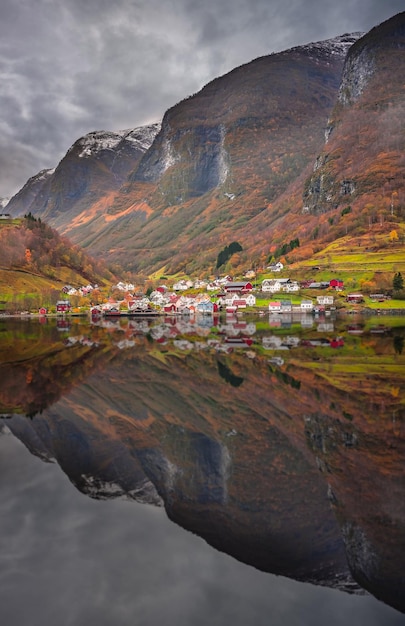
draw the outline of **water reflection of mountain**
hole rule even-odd
[[[402,328],[383,335],[367,333],[346,337],[343,348],[298,345],[280,353],[264,347],[261,338],[268,335],[266,328],[252,345],[227,353],[217,349],[222,334],[186,338],[193,348],[176,349],[171,341],[154,340],[151,328],[97,329],[86,334],[79,330],[69,338],[57,359],[67,359],[65,352],[86,348],[86,354],[104,355],[83,361],[83,377],[66,387],[59,400],[29,421],[20,414],[4,422],[34,452],[45,458],[55,458],[74,484],[92,497],[127,497],[164,506],[171,520],[205,538],[211,545],[261,569],[315,583],[355,590],[356,582],[387,603],[405,612],[404,591],[405,504],[404,491],[405,430],[403,356],[395,349],[393,337],[402,337]],[[269,355],[283,354],[283,365],[269,364]],[[363,360],[369,363],[368,374],[363,368]],[[98,346],[82,345],[95,340]],[[20,365],[26,371],[28,360]]]

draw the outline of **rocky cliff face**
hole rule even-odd
[[[38,209],[36,208],[46,202],[47,187],[47,183],[54,173],[56,169],[48,169],[41,171],[37,174],[29,179],[20,191],[7,202],[6,207],[7,212],[14,216],[19,216],[27,214],[30,212],[36,213]]]
[[[178,204],[216,189],[218,193],[244,194],[255,171],[265,177],[266,168],[269,176],[276,158],[283,149],[296,153],[299,144],[304,158],[291,165],[296,176],[305,162],[305,155],[309,153],[311,140],[307,134],[305,143],[301,135],[311,130],[316,133],[317,125],[313,120],[324,122],[324,116],[334,100],[346,51],[359,35],[355,34],[289,50],[283,53],[261,58],[237,69],[207,85],[198,93],[175,106],[165,114],[160,135],[130,177],[130,181],[147,181],[157,184],[157,196],[163,196],[159,203],[165,205]],[[266,188],[265,195],[273,197],[285,188],[286,181],[284,172],[274,176],[273,189]]]
[[[66,229],[67,222],[82,212],[90,209],[102,197],[119,189],[134,166],[152,143],[160,127],[160,123],[147,126],[118,132],[98,131],[92,132],[77,140],[54,170],[47,170],[30,179],[19,193],[10,200],[7,209],[13,216],[21,215],[30,212],[63,231]]]
[[[405,144],[401,131],[405,110],[405,99],[402,86],[405,79],[405,13],[401,13],[371,31],[357,41],[349,50],[345,63],[336,105],[327,124],[325,147],[315,161],[313,173],[305,182],[303,197],[303,212],[318,214],[340,211],[349,206],[362,212],[365,221],[375,219],[376,215],[365,215],[364,207],[372,195],[385,194],[388,202],[393,192],[403,194],[403,185],[397,175],[404,164],[402,156]]]

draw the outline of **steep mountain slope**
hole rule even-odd
[[[98,223],[95,228],[103,228],[104,236],[93,239],[90,233],[86,241],[96,253],[102,250],[106,236],[112,242],[116,256],[123,262],[126,258],[137,269],[166,266],[169,271],[179,269],[194,271],[201,265],[212,265],[223,240],[244,238],[253,217],[265,211],[312,160],[323,139],[324,126],[336,96],[346,51],[356,37],[346,36],[335,40],[293,49],[286,52],[257,59],[212,82],[198,93],[169,110],[163,119],[161,132],[132,175],[125,191],[140,211],[122,216],[122,197],[118,198],[110,210],[117,218],[105,228]],[[72,232],[74,239],[80,235]]]
[[[266,209],[313,160],[323,143],[324,128],[336,98],[346,52],[359,35],[355,34],[301,47],[257,59],[211,82],[198,93],[175,106],[165,114],[161,130],[150,148],[133,170],[127,182],[118,193],[111,192],[111,173],[105,172],[105,179],[93,177],[100,182],[96,194],[85,185],[91,175],[86,169],[92,161],[80,158],[82,148],[76,144],[57,168],[49,186],[48,201],[30,209],[67,234],[76,242],[89,247],[92,253],[101,254],[109,249],[117,260],[137,269],[155,267],[169,263],[174,270],[199,253],[199,263],[210,263],[217,256],[219,239],[244,231],[252,218]]]
[[[152,125],[118,132],[98,131],[92,132],[77,140],[54,170],[46,170],[31,178],[21,190],[10,201],[7,206],[7,211],[14,216],[22,215],[30,212],[62,231],[66,231],[66,224],[82,212],[91,211],[92,206],[101,198],[105,196],[110,197],[122,184],[137,162],[149,147],[160,127],[159,123]]]
[[[301,202],[295,208],[296,217],[289,215],[289,222],[296,225],[296,232],[304,239],[318,238],[324,241],[330,241],[347,234],[358,235],[368,231],[372,237],[373,230],[383,227],[387,230],[395,229],[397,224],[405,221],[405,135],[404,130],[405,108],[405,13],[401,13],[371,31],[352,46],[346,60],[336,105],[331,114],[326,131],[326,141],[323,149],[314,161],[313,171],[304,183]]]
[[[99,177],[85,171],[86,161],[79,156],[84,148],[71,149],[52,177],[46,201],[36,205],[35,212],[99,257],[108,250],[112,258],[131,270],[193,273],[213,270],[218,252],[232,241],[238,241],[244,249],[239,258],[243,264],[263,262],[284,243],[298,238],[301,246],[290,259],[307,258],[333,240],[345,236],[369,235],[372,247],[374,234],[403,232],[405,193],[404,170],[405,136],[403,131],[405,64],[404,45],[405,13],[401,13],[363,35],[357,33],[259,58],[209,83],[202,90],[167,111],[155,140],[136,162],[119,190],[110,171]],[[90,179],[98,182],[97,189],[88,183]]]

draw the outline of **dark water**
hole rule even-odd
[[[2,358],[0,392],[3,432],[0,438],[1,537],[0,558],[0,618],[7,624],[225,624],[403,624],[405,565],[403,359],[404,328],[395,320],[383,329],[370,322],[357,325],[338,322],[324,330],[299,324],[278,329],[264,324],[236,333],[206,324],[175,330],[175,324],[137,322],[110,328],[90,327],[77,322],[62,330],[54,324],[5,324],[1,330]]]

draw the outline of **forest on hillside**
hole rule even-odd
[[[59,268],[66,267],[76,272],[89,282],[111,277],[110,273],[102,261],[93,259],[78,246],[72,244],[67,238],[63,237],[55,230],[29,213],[22,218],[10,220],[0,225],[0,268],[4,270],[23,269],[33,274],[37,274],[51,278],[55,277]]]

